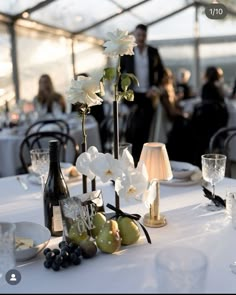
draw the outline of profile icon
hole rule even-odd
[[[11,275],[10,281],[16,281],[17,279],[16,280],[16,276],[13,272]]]
[[[17,285],[21,280],[21,276],[20,272],[16,269],[11,269],[6,273],[5,278],[6,282],[10,285]]]

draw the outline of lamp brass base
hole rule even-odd
[[[150,219],[150,214],[148,213],[146,214],[145,215],[143,219],[143,224],[148,227],[154,227],[156,228],[165,226],[167,223],[167,221],[165,217],[166,216],[160,215],[160,219],[154,219],[156,218]]]

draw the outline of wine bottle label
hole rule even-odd
[[[61,213],[60,206],[53,206],[53,228],[54,232],[64,231],[63,230],[62,218]]]

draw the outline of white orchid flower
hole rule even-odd
[[[143,202],[147,208],[150,208],[150,205],[152,205],[156,197],[156,182],[155,180],[150,183],[152,184],[150,184],[148,189],[144,192],[143,197]]]
[[[123,152],[120,160],[121,166],[124,171],[127,170],[134,169],[134,162],[133,158],[131,154],[128,150],[129,149],[125,149]]]
[[[133,47],[137,45],[135,42],[135,37],[132,35],[128,35],[128,31],[124,31],[117,29],[116,31],[112,33],[110,31],[107,35],[109,40],[104,43],[104,47],[106,47],[104,53],[109,56],[114,56],[112,57],[127,55],[134,55]]]
[[[82,76],[78,76],[77,80],[73,80],[71,81],[71,85],[68,91],[66,92],[67,96],[69,102],[73,104],[80,103],[88,105],[88,107],[101,104],[103,100],[98,96],[95,94],[100,92],[100,81],[97,79],[89,77]]]
[[[141,165],[135,169],[127,169],[124,174],[122,178],[118,178],[115,183],[115,189],[119,196],[124,198],[127,200],[130,198],[134,198],[139,200],[140,196],[144,193],[147,188],[148,182],[147,172],[144,164],[142,165]]]
[[[99,154],[97,149],[95,146],[91,146],[88,150],[88,151],[83,153],[77,158],[76,165],[77,170],[84,175],[86,175],[90,180],[94,179],[95,175],[90,169],[89,167],[89,163],[94,160],[97,156]]]
[[[114,159],[112,155],[108,153],[104,154],[99,152],[95,159],[91,162],[89,166],[91,171],[97,176],[99,176],[102,182],[104,183],[110,180],[116,180],[117,178],[122,176],[122,170],[120,166],[120,162],[116,159]]]

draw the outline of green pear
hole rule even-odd
[[[68,233],[68,238],[70,241],[71,242],[76,243],[74,244],[80,245],[81,241],[88,240],[89,238],[89,236],[87,232],[86,231],[82,232],[79,232],[78,226],[76,222],[75,223],[71,225]]]
[[[121,244],[124,245],[129,245],[133,244],[137,242],[140,236],[140,231],[138,226],[132,219],[128,217],[122,217],[121,215],[118,219],[118,225],[120,233],[121,239]]]
[[[97,252],[97,247],[93,241],[87,240],[83,240],[85,241],[81,241],[80,244],[81,256],[82,254],[83,258],[91,258],[95,256]]]
[[[100,231],[104,225],[106,221],[106,217],[101,212],[97,212],[93,217],[93,223],[94,227],[91,231],[91,234],[93,238],[96,238]]]
[[[96,239],[97,246],[102,252],[109,253],[113,253],[119,250],[121,245],[121,241],[119,233],[118,225],[116,221],[114,220],[108,220],[100,231]]]

